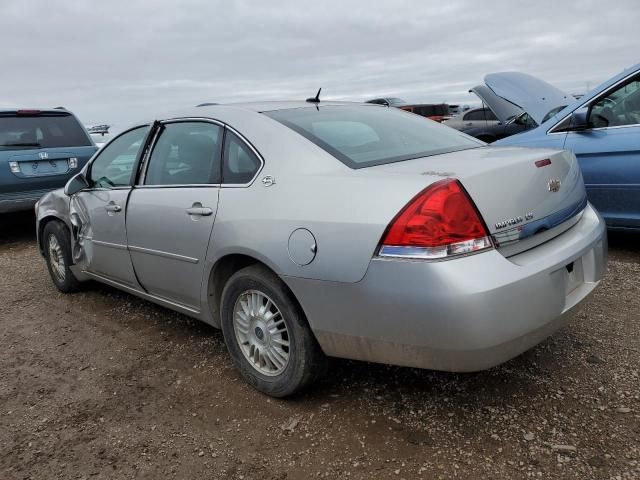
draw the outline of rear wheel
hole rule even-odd
[[[226,345],[234,363],[248,382],[262,392],[275,397],[285,397],[302,389],[323,372],[326,359],[312,333],[300,308],[290,292],[280,279],[265,267],[254,265],[240,270],[229,279],[222,293],[222,328]]]
[[[71,293],[80,290],[80,283],[76,278],[69,268],[72,264],[70,237],[69,232],[65,225],[59,221],[51,221],[44,226],[43,235],[44,252],[47,265],[52,281],[58,290],[64,293]]]

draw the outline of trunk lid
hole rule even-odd
[[[427,177],[425,185],[446,177],[459,179],[478,209],[498,249],[507,256],[521,252],[553,237],[573,225],[586,205],[586,194],[581,174],[574,155],[565,151],[520,148],[514,147],[484,147],[447,154],[439,155],[370,168],[384,175],[421,175]]]
[[[486,86],[496,95],[519,107],[526,112],[539,124],[552,109],[572,103],[574,99],[571,95],[536,77],[520,72],[500,72],[486,75],[484,79]]]

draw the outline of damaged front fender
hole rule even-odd
[[[44,195],[39,201],[36,206],[36,225],[37,241],[41,255],[44,255],[44,244],[42,236],[45,225],[50,221],[55,220],[62,221],[67,227],[70,233],[71,249],[74,266],[74,270],[84,270],[85,268],[88,256],[84,250],[85,246],[84,238],[90,237],[90,225],[87,213],[81,202],[78,201],[76,196],[67,196],[62,189],[58,189]]]

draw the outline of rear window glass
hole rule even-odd
[[[352,168],[359,168],[407,160],[427,156],[479,147],[483,144],[467,135],[445,126],[426,120],[422,117],[407,113],[402,110],[359,105],[361,106],[329,106],[325,107],[288,109],[264,112],[264,114],[297,132]]]
[[[0,115],[0,149],[44,148],[90,146],[91,143],[83,128],[73,116],[68,114],[57,114],[53,115],[31,115],[27,116],[13,115]]]

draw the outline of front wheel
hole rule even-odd
[[[306,386],[323,371],[326,360],[306,321],[304,315],[291,293],[279,278],[265,267],[254,265],[236,272],[228,281],[222,294],[222,328],[226,345],[234,363],[246,380],[259,391],[275,397],[283,397],[293,394]]]
[[[64,293],[71,293],[80,290],[80,283],[76,278],[70,268],[72,262],[70,238],[69,232],[65,225],[59,221],[51,221],[44,226],[43,234],[44,254],[49,272],[52,280],[57,289]]]

